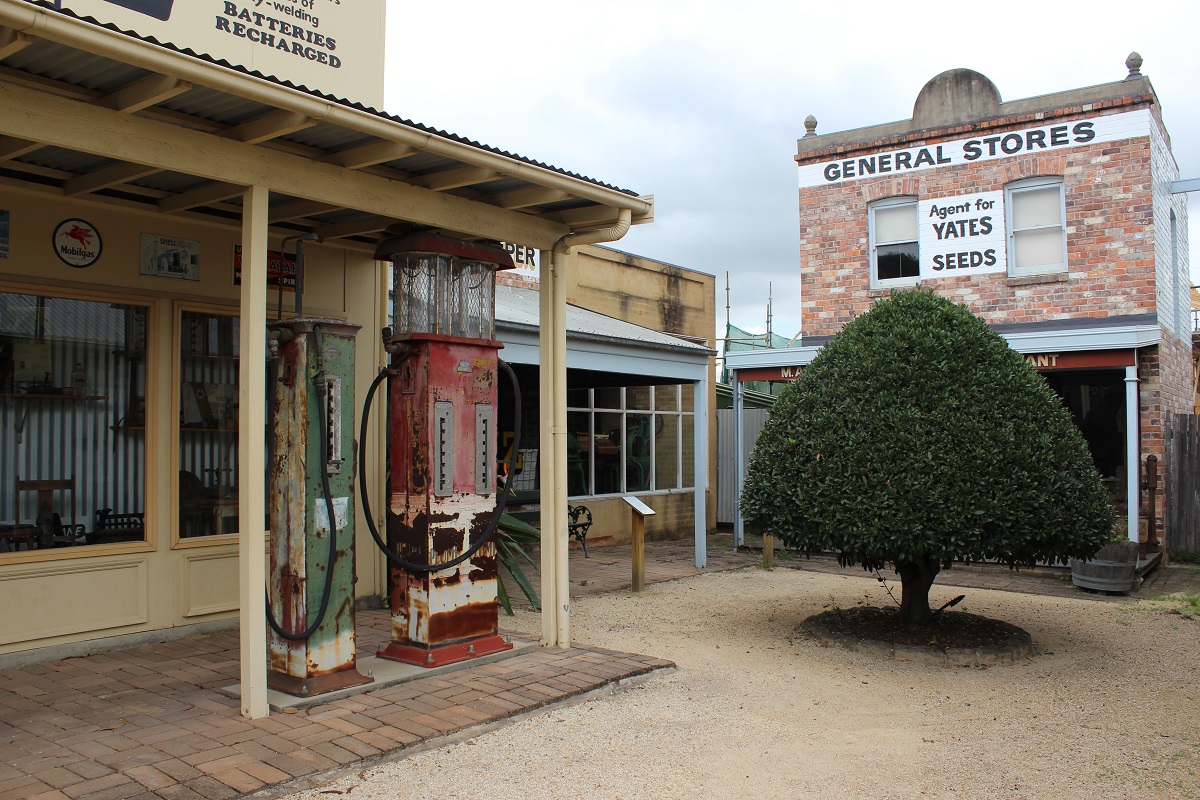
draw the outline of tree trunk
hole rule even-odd
[[[927,625],[933,620],[933,613],[929,604],[929,592],[936,576],[940,570],[940,563],[932,559],[924,559],[917,561],[899,561],[894,564],[901,578],[902,590],[902,600],[900,608],[900,620],[902,625]]]

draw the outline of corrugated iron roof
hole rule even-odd
[[[309,199],[289,198],[291,182],[268,182],[271,224],[278,233],[313,232],[327,239],[372,245],[395,223],[444,226],[446,218],[471,219],[471,214],[440,214],[436,208],[468,209],[477,203],[493,239],[508,236],[497,231],[493,209],[508,213],[519,227],[525,217],[541,220],[564,232],[606,229],[630,212],[634,225],[653,219],[653,199],[554,166],[165,43],[37,0],[31,3],[49,24],[18,33],[3,49],[0,82],[12,86],[11,103],[46,101],[62,117],[74,116],[73,103],[100,125],[105,114],[118,114],[153,140],[178,136],[192,152],[202,152],[208,135],[215,151],[230,142],[261,150],[282,176],[299,167],[299,158],[326,170],[342,170],[364,190],[358,196],[371,198],[359,210],[346,208],[346,193],[308,194]],[[5,128],[1,107],[0,179],[61,195],[136,204],[154,212],[237,222],[245,184],[239,171],[201,170],[191,175],[173,160],[140,156],[136,149],[116,146],[94,147],[86,138],[59,136],[50,122],[41,129],[15,114],[13,126]],[[423,207],[425,217],[406,218],[407,209],[377,200],[387,189],[380,179],[442,195],[449,204]],[[485,235],[479,230],[449,231],[470,238]]]
[[[479,142],[473,139],[387,113],[354,101],[328,94],[185,48],[128,30],[67,9],[58,8],[48,0],[26,0],[33,5],[142,41],[318,98],[361,111],[413,129],[501,156],[513,159],[636,197],[638,193],[543,162]],[[9,58],[8,64],[17,69],[33,71],[56,80],[104,92],[132,82],[134,75],[144,70],[70,48],[57,47],[70,51],[51,58],[39,50],[56,46],[43,40],[34,52]],[[233,124],[261,113],[262,105],[217,91],[197,87],[184,96],[188,99],[162,102],[161,106],[191,115]],[[332,130],[324,131],[309,129],[305,135],[294,137],[297,142],[333,149],[344,142],[345,130],[334,126],[324,126]]]

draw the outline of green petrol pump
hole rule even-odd
[[[268,442],[269,529],[271,533],[270,572],[268,587],[268,687],[303,698],[373,681],[356,668],[354,613],[355,558],[354,493],[355,466],[354,411],[355,338],[360,326],[332,319],[302,317],[299,298],[296,317],[267,325],[272,367],[268,380],[272,429]],[[302,247],[297,247],[297,295],[302,291]]]

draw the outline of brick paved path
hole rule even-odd
[[[582,646],[566,650],[533,647],[505,660],[411,681],[257,721],[242,718],[238,701],[217,690],[239,681],[237,632],[219,633],[0,671],[0,800],[188,800],[232,798],[275,784],[349,765],[478,725],[498,721],[628,678],[672,666],[667,660]],[[622,552],[597,547],[589,560],[572,551],[573,594],[630,586],[629,547]],[[647,582],[696,575],[690,543],[648,546]],[[356,622],[360,657],[372,654],[388,636],[389,624],[386,612],[359,612]],[[710,570],[753,564],[757,557],[725,548],[712,552]]]

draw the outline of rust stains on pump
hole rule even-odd
[[[456,527],[445,527],[432,528],[430,539],[432,553],[442,561],[447,554],[461,552],[465,543],[465,536],[464,531]]]
[[[443,588],[453,586],[461,583],[465,580],[461,569],[455,569],[452,574],[434,578],[431,584],[437,588]]]
[[[498,603],[494,598],[488,601],[471,603],[431,616],[429,623],[429,643],[439,644],[487,633],[495,633],[497,625]]]

